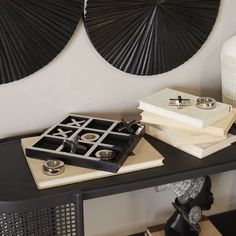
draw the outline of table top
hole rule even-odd
[[[0,204],[43,198],[51,196],[81,192],[83,193],[83,198],[88,199],[145,188],[176,181],[200,176],[204,176],[216,173],[232,170],[236,168],[236,143],[222,150],[203,159],[198,159],[150,136],[145,135],[146,140],[153,145],[165,158],[163,167],[158,167],[129,173],[121,175],[108,177],[100,179],[77,183],[59,187],[43,190],[38,190],[36,186],[21,148],[20,138],[18,138],[0,143],[0,171],[1,175],[0,182]]]

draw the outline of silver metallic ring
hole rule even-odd
[[[207,110],[214,109],[216,106],[216,100],[214,98],[208,97],[201,97],[197,99],[196,105],[198,108]]]
[[[190,223],[195,224],[199,222],[201,220],[202,216],[202,211],[200,207],[199,206],[196,206],[192,207],[190,211],[188,217],[189,215],[189,219]]]
[[[82,135],[81,136],[81,140],[86,141],[92,142],[97,140],[101,137],[97,134],[95,133],[86,133]]]
[[[114,158],[115,156],[115,152],[111,150],[107,149],[103,149],[98,151],[95,153],[95,155],[96,157],[102,160],[110,160]]]
[[[65,165],[63,161],[54,159],[52,160],[47,160],[47,161],[43,163],[43,173],[50,176],[58,175],[64,172],[65,170]]]

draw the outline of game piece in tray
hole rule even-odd
[[[71,153],[75,154],[76,153],[86,152],[87,150],[87,149],[83,144],[82,146],[79,142],[79,137],[78,135],[76,136],[71,140],[67,139],[64,139],[63,144],[64,148],[69,148],[70,152]]]
[[[144,127],[136,121],[127,122],[122,119],[121,121],[78,115],[71,114],[64,119],[61,122],[50,128],[40,136],[39,140],[32,144],[30,147],[26,148],[26,153],[29,157],[47,160],[50,159],[56,159],[61,160],[70,165],[75,165],[84,167],[112,172],[117,172],[141,138],[144,132]]]

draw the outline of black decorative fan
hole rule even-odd
[[[63,49],[75,30],[77,26],[82,13],[82,0],[1,0],[0,3],[0,83],[6,83],[20,79],[38,70],[47,64],[57,56],[59,52]]]
[[[217,16],[220,0],[87,0],[84,13],[84,20],[86,29],[91,41],[94,46],[104,59],[117,68],[126,72],[139,75],[152,75],[166,72],[177,67],[186,61],[196,53],[205,41],[211,31]]]

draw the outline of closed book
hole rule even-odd
[[[145,132],[150,135],[175,147],[192,144],[213,143],[224,140],[228,137],[226,136],[215,136],[202,133],[203,134],[199,133],[198,134],[190,132],[182,131],[176,130],[178,129],[170,128],[165,126],[155,125],[146,124],[145,127]]]
[[[213,143],[197,144],[179,146],[178,148],[183,151],[196,157],[200,158],[200,159],[210,155],[225,148],[229,146],[233,143],[236,142],[236,127],[234,124],[229,131],[227,135],[227,139],[217,142]]]
[[[138,100],[139,104],[139,109],[150,112],[160,115],[164,117],[170,118],[183,123],[196,127],[205,127],[214,123],[229,114],[232,108],[230,105],[218,102],[216,102],[216,107],[210,110],[201,109],[196,106],[197,99],[200,97],[193,95],[172,89],[167,88],[160,91]],[[169,106],[169,99],[176,99],[179,95],[183,99],[190,99],[191,103],[191,106],[186,106],[182,109],[180,109],[176,106]]]
[[[213,143],[197,144],[193,144],[181,146],[177,147],[181,150],[196,157],[201,159],[210,155],[225,148],[229,146],[233,143],[236,142],[236,135],[228,134],[228,136],[225,140]]]
[[[135,171],[162,166],[164,157],[146,140],[142,137],[141,139],[132,152],[128,158],[124,163],[117,173],[113,173],[105,171],[97,170],[76,166],[66,165],[64,173],[54,176],[48,176],[43,173],[41,168],[44,162],[44,160],[26,157],[28,164],[38,189],[44,189],[80,182],[87,181],[95,179],[103,178],[116,175],[119,175]],[[40,138],[38,137],[29,137],[21,140],[22,147],[24,152],[26,148]]]
[[[212,135],[222,136],[226,135],[236,119],[236,109],[232,109],[232,111],[227,115],[215,123],[204,128],[196,127],[177,121],[173,119],[158,115],[154,113],[145,111],[141,113],[141,121],[145,123],[160,125],[175,128],[180,130],[198,133],[204,133]]]

